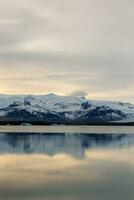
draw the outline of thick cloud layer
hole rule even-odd
[[[54,92],[64,94],[69,94],[75,91],[86,91],[89,95],[89,97],[94,98],[122,100],[134,102],[133,98],[134,86],[134,44],[133,40],[134,30],[133,22],[134,14],[134,2],[131,0],[115,0],[111,1],[103,0],[67,0],[22,0],[6,0],[4,1],[0,0],[0,87],[0,93],[30,93],[39,94],[49,92]]]

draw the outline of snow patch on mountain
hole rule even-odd
[[[18,114],[21,120],[21,116],[22,114],[22,119],[30,117],[34,118],[41,120],[48,120],[48,119],[54,123],[56,119],[64,122],[64,120],[73,120],[82,121],[87,123],[91,121],[123,121],[134,122],[134,104],[120,102],[96,100],[91,100],[81,96],[61,96],[51,93],[50,94],[42,95],[0,95],[0,119],[5,116],[12,117],[14,113],[17,119]]]

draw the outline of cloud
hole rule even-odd
[[[84,97],[88,95],[88,93],[84,91],[75,91],[71,93],[71,96],[83,96]]]
[[[121,98],[124,90],[124,99],[132,101],[132,94],[134,91],[134,55],[133,35],[134,31],[133,22],[134,14],[133,9],[134,5],[134,1],[116,0],[111,1],[103,0],[102,1],[96,0],[93,1],[89,0],[56,0],[55,2],[51,0],[25,0],[21,1],[11,0],[0,1],[0,75],[0,83],[2,88],[2,92],[7,91],[10,93],[18,93],[25,92],[26,88],[33,93],[37,93],[38,88],[42,88],[42,84],[45,85],[45,90],[42,89],[42,93],[46,92],[50,89],[63,93],[67,91],[62,87],[68,88],[67,93],[77,90],[87,91],[89,94],[91,90],[95,94],[95,98],[102,93],[101,98],[110,99],[109,95],[115,94],[112,99]],[[115,95],[120,92],[121,96]]]

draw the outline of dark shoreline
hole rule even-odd
[[[68,125],[75,126],[86,126],[84,125],[93,126],[134,126],[134,122],[124,122],[126,123],[122,122],[124,123],[114,122],[116,123],[112,122],[99,122],[83,123],[49,123],[34,121],[35,122],[25,121],[0,121],[0,126],[7,125],[17,125],[28,124],[40,126],[44,126],[47,125],[45,126],[51,125],[49,126],[54,125],[63,125],[70,126]]]

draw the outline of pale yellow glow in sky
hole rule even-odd
[[[0,93],[17,94],[43,94],[52,92],[67,95],[75,91],[84,91],[88,94],[88,98],[110,100],[116,100],[134,103],[134,47],[133,38],[134,28],[133,24],[134,12],[133,13],[134,2],[122,0],[114,0],[110,1],[104,0],[66,0],[58,0],[54,1],[48,0],[26,0],[20,1],[12,0],[0,0]]]

